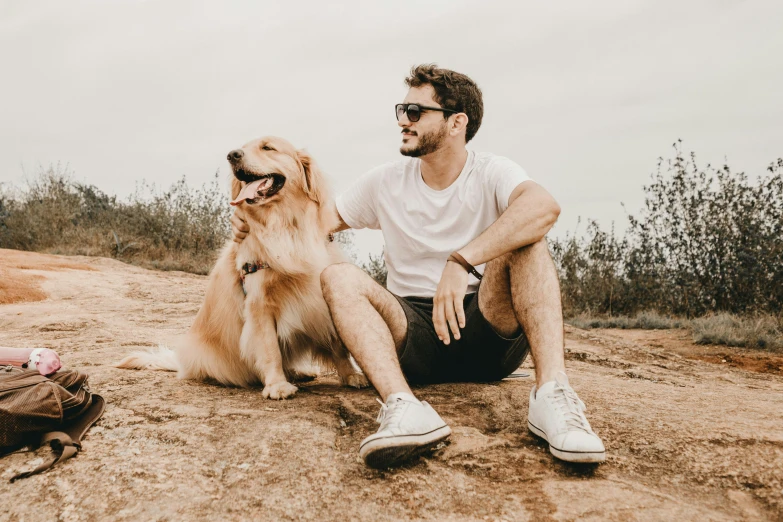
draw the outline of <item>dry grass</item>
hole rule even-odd
[[[725,313],[721,313],[692,320],[691,325],[694,341],[698,344],[709,344],[775,350],[783,350],[783,316],[779,317],[764,315],[741,317]]]
[[[650,311],[640,313],[632,317],[622,316],[594,316],[584,313],[565,320],[567,324],[583,329],[602,328],[633,329],[644,329],[648,330],[684,328],[688,327],[688,321],[678,318],[673,318],[661,315],[656,312]]]
[[[726,313],[715,314],[692,320],[663,316],[655,312],[644,312],[633,317],[619,316],[610,317],[602,316],[592,316],[584,313],[565,320],[567,324],[584,329],[602,328],[659,330],[668,329],[687,328],[692,331],[694,343],[771,350],[783,350],[783,317],[762,314],[744,317]]]

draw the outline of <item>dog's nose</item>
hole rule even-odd
[[[231,163],[236,162],[242,159],[244,155],[244,153],[241,149],[237,149],[232,151],[228,154],[227,158]]]

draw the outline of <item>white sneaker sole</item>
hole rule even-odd
[[[552,455],[561,460],[569,462],[580,463],[599,463],[604,462],[606,456],[605,451],[599,452],[584,452],[561,450],[549,444],[549,448]],[[547,442],[549,442],[544,432],[528,421],[528,427],[530,431]]]
[[[450,427],[446,425],[425,434],[397,436],[374,439],[360,446],[360,455],[368,467],[377,468],[386,468],[396,466],[433,448],[451,435],[452,431]]]

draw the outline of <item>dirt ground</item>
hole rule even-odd
[[[567,362],[572,383],[588,407],[588,418],[607,446],[607,463],[597,466],[569,465],[556,461],[525,426],[532,377],[487,384],[448,384],[416,388],[419,397],[430,402],[453,428],[452,440],[430,456],[384,473],[366,468],[358,457],[358,443],[376,428],[377,403],[373,391],[341,388],[332,374],[302,385],[295,399],[279,402],[263,400],[259,389],[238,389],[178,380],[169,372],[119,370],[110,366],[129,351],[172,342],[189,327],[203,296],[206,278],[178,272],[154,272],[102,258],[64,257],[0,250],[0,276],[6,281],[26,282],[13,285],[14,302],[0,305],[0,346],[45,346],[57,350],[66,365],[88,370],[92,388],[108,400],[105,416],[85,437],[83,453],[46,473],[10,484],[7,479],[18,471],[34,467],[47,452],[17,453],[0,459],[0,521],[181,520],[310,520],[371,521],[400,520],[783,520],[783,357],[760,352],[693,345],[686,331],[567,330]],[[529,361],[522,370],[533,373]]]

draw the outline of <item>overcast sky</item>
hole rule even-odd
[[[510,157],[553,194],[564,208],[555,235],[575,230],[578,216],[625,228],[624,202],[633,213],[642,206],[644,186],[659,156],[668,156],[677,137],[706,162],[728,161],[735,169],[758,174],[783,151],[783,1],[720,0],[634,1],[485,1],[227,2],[111,0],[0,0],[0,181],[19,185],[42,164],[68,163],[76,178],[125,198],[142,179],[166,188],[183,174],[194,187],[205,183],[219,169],[227,177],[226,152],[256,137],[273,133],[309,150],[329,176],[335,193],[371,167],[397,158],[400,138],[392,107],[405,97],[404,77],[413,64],[432,62],[470,75],[484,91],[485,115],[481,130],[468,147]],[[380,232],[358,234],[359,252],[381,251]]]

